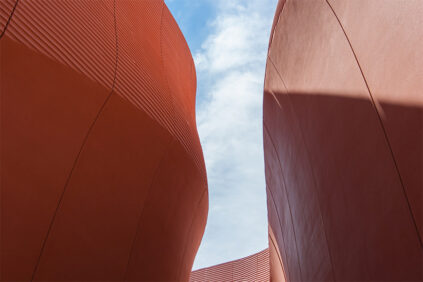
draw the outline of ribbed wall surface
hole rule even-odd
[[[208,207],[208,194],[204,163],[195,123],[195,101],[196,81],[193,60],[183,36],[163,1],[95,0],[19,1],[0,41],[1,65],[1,281],[55,280],[95,281],[126,280],[187,280],[205,227]],[[5,28],[16,2],[8,0],[0,2],[0,28]]]
[[[244,281],[258,282],[259,281],[270,281],[269,264],[269,250],[267,249],[253,255],[240,259],[225,263],[202,269],[194,271],[191,274],[190,281],[194,282],[217,281],[221,282]]]
[[[3,35],[7,25],[13,13],[15,5],[17,1],[18,0],[3,0],[0,4],[0,33],[1,37]]]
[[[423,56],[423,2],[390,0],[328,1],[280,0],[269,45],[264,92],[264,143],[269,222],[274,257],[280,256],[283,265],[276,273],[283,273],[287,281],[345,280],[354,281],[422,280],[422,239],[423,103]]]

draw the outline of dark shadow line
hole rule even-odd
[[[16,1],[9,17],[1,34],[0,35],[0,39],[2,38],[6,31],[8,27],[13,15],[14,15],[15,10],[18,4],[19,0],[16,0]]]
[[[144,202],[148,202],[147,201],[150,196],[151,190],[151,188],[155,180],[157,174],[162,164],[162,162],[167,155],[171,149],[173,145],[173,143],[175,140],[171,133],[171,139],[166,147],[168,148],[164,151],[164,152],[160,160],[155,172],[154,171],[153,177],[149,186],[146,197]],[[137,221],[137,224],[134,236],[129,254],[127,263],[123,277],[123,281],[127,281],[126,278],[130,263],[135,243],[141,221],[142,216],[144,212],[145,205],[143,205],[140,215]],[[160,19],[160,57],[162,58],[161,35],[162,31],[163,11],[164,7],[164,0],[162,3]],[[167,82],[167,77],[166,80]]]
[[[84,138],[79,151],[77,154],[70,172],[64,186],[64,188],[61,194],[53,216],[51,221],[45,238],[42,245],[41,250],[36,263],[31,279],[32,282],[34,279],[40,263],[42,255],[44,251],[48,238],[50,234],[58,212],[63,200],[66,190],[74,171],[83,149],[93,128],[106,105],[110,99],[113,93],[116,81],[117,68],[118,62],[118,39],[116,19],[116,0],[114,0],[113,4],[114,14],[114,20],[115,42],[115,50],[116,54],[115,58],[114,75],[111,90],[110,92],[101,106],[89,128]]]
[[[407,203],[408,209],[410,213],[416,232],[421,248],[423,248],[423,242],[421,237],[419,231],[413,211],[407,194],[405,190],[405,186],[398,167],[393,150],[389,141],[388,135],[376,105],[375,100],[372,94],[365,76],[355,51],[349,38],[339,18],[331,5],[328,0],[326,2],[330,8],[342,30],[347,41],[353,54],[369,94],[373,107],[376,112],[378,119],[384,135],[385,140],[389,149],[391,157],[394,163],[395,168],[397,172],[402,189],[403,194]]]

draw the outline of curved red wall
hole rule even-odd
[[[195,101],[196,81],[193,60],[183,36],[163,1],[96,0],[78,1],[18,0],[15,10],[15,0],[0,1],[0,28],[5,31],[0,40],[1,69],[1,280],[102,280],[187,280],[205,227],[208,208],[208,196],[205,168],[195,122]]]
[[[269,221],[276,247],[273,256],[280,256],[287,281],[344,280],[353,281],[422,280],[422,231],[423,112],[423,58],[421,54],[423,47],[423,1],[367,0],[310,1],[296,0],[280,0],[269,45],[264,92],[264,142]]]
[[[244,258],[239,259],[225,263],[201,269],[192,272],[190,278],[190,282],[202,282],[206,281],[211,282],[221,282],[244,281],[248,282],[269,281],[270,277],[269,266],[269,249],[267,249]]]

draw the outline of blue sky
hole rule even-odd
[[[165,0],[186,38],[195,62],[197,73],[197,125],[204,154],[208,176],[209,192],[209,214],[205,233],[195,261],[193,269],[205,267],[250,255],[268,247],[267,228],[267,216],[262,136],[262,98],[267,46],[277,0]]]

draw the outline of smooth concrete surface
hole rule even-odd
[[[422,226],[423,116],[423,56],[423,2],[387,0],[380,1],[318,0],[312,1],[289,0],[279,2],[269,45],[264,92],[264,143],[269,222],[282,263],[286,281],[391,281],[421,281],[423,268],[421,230]]]
[[[0,40],[1,77],[1,281],[51,280],[94,281],[128,280],[147,281],[185,281],[189,279],[192,264],[204,231],[208,209],[208,195],[205,168],[195,122],[195,101],[196,81],[194,64],[186,42],[175,21],[163,1],[95,0],[77,1],[8,0],[0,2],[0,28],[5,31]]]

